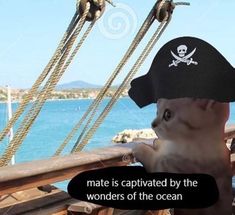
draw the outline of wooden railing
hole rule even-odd
[[[61,157],[54,157],[49,159],[17,164],[12,166],[8,166],[0,168],[0,195],[8,194],[36,187],[66,180],[70,179],[76,175],[80,172],[95,169],[112,166],[121,166],[127,165],[133,161],[131,153],[134,143],[129,144],[121,145],[109,147],[99,149],[88,152],[81,152]]]
[[[111,147],[102,148],[88,152],[81,152],[61,157],[55,157],[45,160],[34,161],[30,162],[17,164],[12,166],[8,166],[0,168],[0,195],[8,194],[28,189],[45,185],[70,179],[76,175],[80,172],[95,169],[112,166],[122,166],[127,165],[133,161],[132,152],[132,148],[138,143],[131,143],[127,144],[122,144]],[[235,138],[235,125],[231,125],[226,127],[225,134],[225,140]],[[232,161],[235,161],[235,155],[232,155]]]

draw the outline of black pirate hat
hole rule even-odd
[[[221,102],[230,102],[235,101],[235,70],[227,60],[211,45],[200,39],[192,37],[181,37],[170,41],[161,48],[155,57],[148,73],[145,75],[135,79],[131,83],[131,87],[129,91],[129,95],[139,107],[143,107],[152,103],[156,103],[159,98],[165,98],[170,99],[186,97],[212,99]]]

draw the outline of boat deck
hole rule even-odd
[[[104,215],[114,215],[121,214],[120,211],[85,202],[78,201],[70,197],[66,192],[62,191],[55,187],[50,185],[57,182],[67,180],[72,178],[79,173],[84,171],[106,167],[115,166],[125,166],[133,163],[132,149],[137,143],[131,143],[127,144],[122,144],[111,147],[102,148],[87,152],[81,152],[61,157],[54,157],[49,159],[18,164],[1,168],[0,183],[1,190],[0,191],[0,214],[12,215],[21,214],[28,214],[32,215],[37,214],[52,214],[56,215],[69,214],[81,214]],[[225,141],[230,143],[232,138],[235,138],[235,125],[226,127],[225,135]],[[167,215],[169,210],[163,210],[161,211],[147,212],[153,215]],[[231,154],[231,162],[235,163],[235,154]],[[153,140],[148,140],[148,143],[151,144]]]

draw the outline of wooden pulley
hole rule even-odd
[[[156,19],[160,22],[162,22],[167,15],[171,15],[172,14],[175,7],[175,5],[172,0],[159,0],[156,7],[156,15],[155,13]]]
[[[96,12],[100,12],[99,16],[100,18],[103,13],[105,8],[105,0],[80,0],[77,5],[77,9],[81,15],[83,14],[86,8],[87,3],[89,2],[90,4],[90,9],[87,15],[86,20],[87,21],[93,21],[95,19],[96,13]]]

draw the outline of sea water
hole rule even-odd
[[[85,99],[81,100],[70,100],[48,101],[44,106],[23,143],[17,152],[15,157],[17,163],[48,158],[52,156],[68,134],[85,112],[93,100],[89,99]],[[101,147],[110,146],[114,144],[111,141],[114,136],[125,129],[137,129],[150,128],[152,120],[155,118],[156,112],[155,103],[144,108],[140,109],[129,97],[119,99],[113,108],[99,128],[84,150],[88,150]],[[0,104],[0,130],[2,130],[7,120],[6,104]],[[63,154],[68,154],[71,150],[79,134],[79,132],[70,142],[63,152]],[[235,104],[232,102],[229,123],[235,123]],[[0,154],[2,154],[7,144],[7,137],[0,145]],[[97,112],[97,115],[104,107],[109,101],[109,99],[105,99]],[[62,182],[57,184],[60,188],[66,189],[66,183]],[[14,132],[16,132],[22,117],[14,127]],[[18,104],[13,102],[13,111],[17,109]]]

